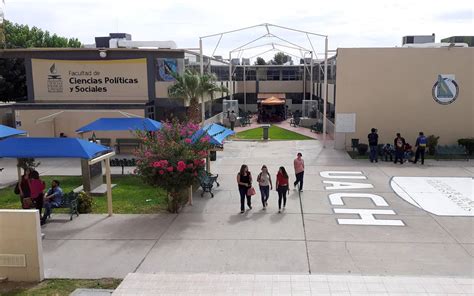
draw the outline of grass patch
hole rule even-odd
[[[313,139],[304,135],[299,134],[295,132],[291,131],[272,125],[269,129],[269,136],[270,140],[313,140]],[[261,140],[263,135],[263,128],[260,127],[240,132],[235,135],[235,139],[250,140]]]
[[[139,177],[131,175],[122,175],[112,176],[112,183],[118,185],[112,190],[113,196],[113,212],[119,214],[136,214],[155,213],[161,211],[166,208],[166,193],[163,189],[154,187],[144,183]],[[76,176],[42,176],[48,187],[52,179],[58,179],[64,192],[69,192],[76,188],[82,184],[82,177]],[[18,195],[14,194],[13,187],[0,189],[0,208],[5,209],[17,209],[21,208]],[[107,200],[105,195],[103,196],[93,196],[94,201],[92,209],[92,213],[96,214],[103,213],[107,213]],[[65,209],[55,209],[54,212],[59,213],[68,211]]]
[[[71,279],[50,279],[36,284],[32,283],[14,282],[0,283],[0,295],[9,296],[34,296],[38,295],[59,296],[68,295],[73,292],[77,288],[100,289],[116,289],[122,280],[120,279],[99,279],[93,280]]]

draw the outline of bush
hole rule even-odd
[[[458,139],[458,144],[465,147],[469,155],[473,155],[474,153],[474,138],[461,138],[463,139]]]
[[[428,152],[429,155],[435,155],[436,151],[436,146],[438,145],[438,141],[440,137],[438,136],[433,135],[429,135],[427,138],[427,142]]]
[[[365,144],[362,143],[358,144],[357,148],[359,155],[363,156],[364,155],[367,153],[368,149],[368,145],[366,144]]]
[[[78,212],[82,214],[91,213],[92,211],[93,200],[91,196],[85,192],[83,191],[82,190],[79,194],[78,199]]]

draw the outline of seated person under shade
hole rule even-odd
[[[45,212],[42,218],[42,224],[46,223],[46,219],[50,216],[52,207],[53,208],[57,208],[61,206],[63,196],[63,192],[61,188],[58,186],[60,185],[59,181],[55,180],[53,180],[51,186],[51,188],[49,189],[44,197],[44,204]]]

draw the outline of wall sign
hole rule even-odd
[[[432,96],[434,100],[440,104],[445,105],[451,104],[457,99],[459,91],[458,85],[453,74],[440,74],[432,88]]]
[[[473,194],[474,182],[473,178],[467,177],[392,177],[390,184],[397,195],[411,204],[430,213],[441,216],[474,216],[474,198]]]
[[[143,100],[148,99],[147,74],[146,67],[146,59],[140,59],[108,60],[64,60],[32,59],[32,65],[34,96],[36,100],[66,100],[89,99],[94,100],[108,98],[112,100]]]

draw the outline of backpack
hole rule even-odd
[[[403,142],[402,138],[397,138],[396,143],[397,148],[401,148],[400,149],[404,148],[403,146]]]
[[[425,148],[427,145],[427,138],[424,136],[420,136],[419,138],[418,145],[419,143],[419,147]]]

